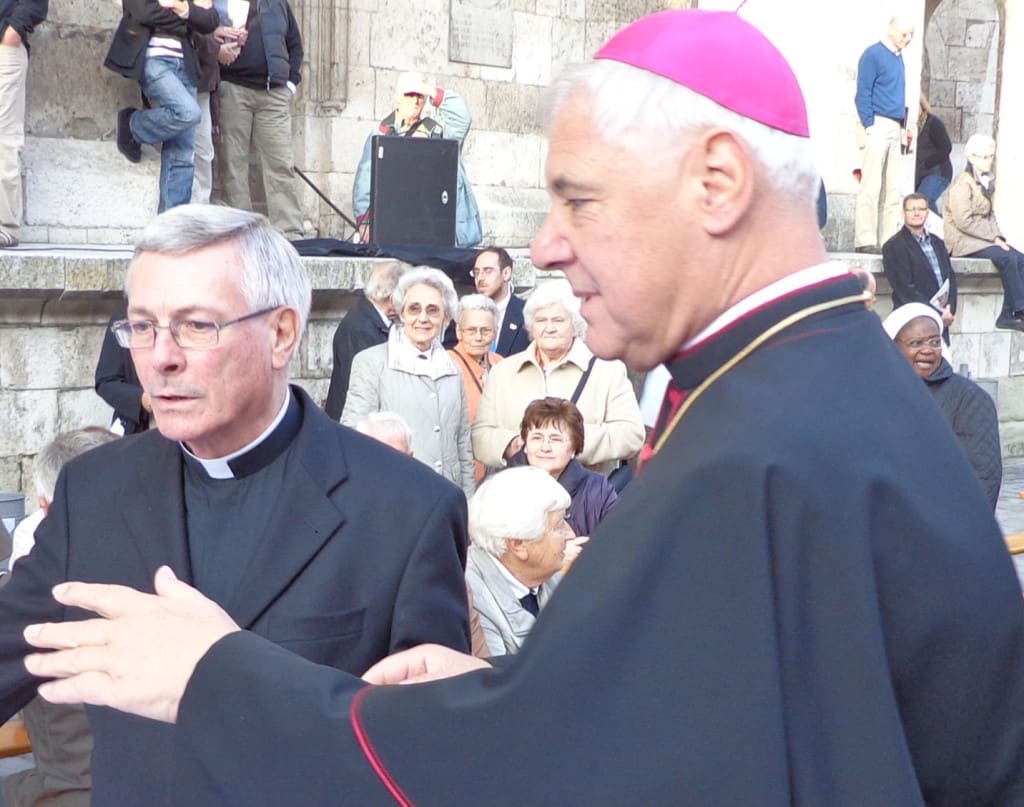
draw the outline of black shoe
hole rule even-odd
[[[132,136],[129,123],[131,116],[136,110],[132,108],[124,108],[118,112],[117,133],[117,148],[130,162],[137,163],[141,161],[141,145]]]
[[[1024,331],[1024,319],[1019,315],[1010,316],[1008,315],[1001,315],[996,319],[995,328],[1002,329]]]
[[[881,254],[883,250],[879,247],[874,245],[868,245],[864,246],[859,246],[854,248],[856,253],[874,254]]]

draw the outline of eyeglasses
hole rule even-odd
[[[941,348],[943,343],[941,336],[926,338],[920,338],[908,340],[898,340],[905,346],[912,350],[918,350],[926,346],[935,349]]]
[[[485,338],[491,338],[495,332],[493,328],[487,327],[476,327],[464,328],[460,327],[459,329],[462,334],[468,337],[473,338],[479,336]]]
[[[413,318],[417,318],[424,312],[429,319],[439,319],[443,317],[443,312],[440,306],[433,304],[428,304],[425,308],[419,303],[409,303],[403,310],[405,314]]]
[[[182,348],[204,350],[216,347],[219,342],[219,334],[221,330],[232,325],[272,312],[281,306],[272,306],[222,323],[200,320],[171,320],[168,325],[161,325],[151,320],[121,320],[113,322],[110,328],[122,348],[143,349],[154,346],[158,329],[167,329],[178,346]]]

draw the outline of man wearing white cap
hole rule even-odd
[[[185,803],[279,804],[295,798],[330,804],[884,805],[1023,804],[1024,606],[999,529],[945,421],[863,303],[859,284],[844,268],[826,263],[813,212],[818,173],[810,157],[805,104],[791,68],[763,35],[735,14],[680,9],[646,17],[613,37],[592,63],[565,72],[552,86],[547,181],[553,204],[531,252],[538,267],[563,270],[582,299],[593,353],[644,370],[664,362],[673,378],[639,476],[546,609],[515,659],[497,668],[428,646],[391,656],[364,676],[373,685],[468,674],[423,686],[366,686],[335,671],[315,667],[241,630],[186,585],[158,572],[157,595],[76,583],[56,592],[59,601],[100,611],[109,619],[28,629],[29,642],[67,650],[26,660],[33,673],[70,677],[40,688],[45,697],[90,700],[177,723],[179,791]],[[215,748],[235,751],[228,766],[203,764]]]
[[[396,85],[394,110],[379,123],[378,131],[367,137],[353,183],[353,208],[359,228],[360,240],[365,243],[373,240],[370,200],[371,188],[371,148],[373,135],[438,138],[445,137],[459,141],[460,148],[458,166],[456,204],[456,246],[473,247],[481,241],[482,234],[477,204],[462,161],[461,150],[473,119],[463,97],[453,90],[438,87],[421,73],[408,71],[399,74]],[[437,119],[423,115],[428,102],[435,106]]]

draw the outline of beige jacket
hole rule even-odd
[[[472,431],[473,452],[476,459],[490,467],[500,468],[505,465],[503,454],[510,441],[519,434],[521,422],[526,406],[535,399],[554,396],[570,399],[593,354],[577,337],[565,359],[546,374],[537,362],[535,342],[531,342],[526,350],[508,357],[491,369],[481,397]],[[604,472],[611,470],[617,461],[630,458],[642,447],[645,433],[639,407],[622,362],[597,359],[577,404],[585,423],[585,446],[578,459],[592,469]]]
[[[944,240],[951,256],[962,257],[995,245],[995,239],[1002,234],[992,208],[991,198],[985,195],[981,186],[970,172],[966,171],[960,173],[949,187],[943,213]]]

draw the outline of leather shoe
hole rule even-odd
[[[881,254],[883,250],[879,247],[874,245],[868,245],[864,246],[859,246],[854,248],[856,253],[872,254]]]
[[[1013,330],[1024,331],[1024,319],[1017,315],[1012,316],[1000,315],[997,319],[995,324],[996,328]]]
[[[137,163],[141,161],[141,145],[134,138],[131,133],[129,122],[131,116],[136,110],[132,108],[124,108],[118,112],[117,131],[117,148],[130,162]]]

